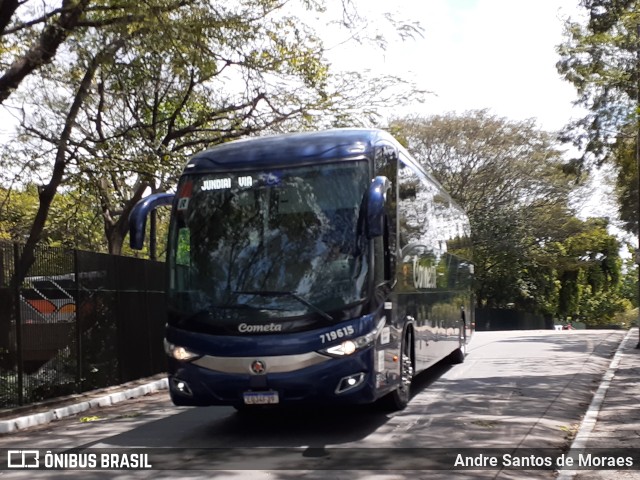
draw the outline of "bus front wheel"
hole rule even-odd
[[[413,362],[411,355],[412,351],[412,337],[410,333],[407,333],[402,343],[401,368],[401,376],[399,384],[395,390],[391,392],[381,399],[384,410],[396,411],[404,409],[410,400],[412,379],[414,371]]]

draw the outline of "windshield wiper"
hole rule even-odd
[[[180,318],[179,323],[184,325],[194,321],[198,321],[199,317],[206,315],[210,315],[214,309],[235,309],[258,310],[274,310],[268,307],[264,308],[246,304],[240,305],[217,305],[211,304],[208,308],[204,308]]]
[[[245,291],[239,290],[232,293],[239,294],[244,294],[261,296],[270,297],[276,297],[289,296],[301,303],[320,315],[324,318],[333,322],[333,318],[329,314],[322,310],[294,292],[290,291]]]
[[[243,304],[216,304],[211,306],[212,309],[242,309],[259,310],[262,308],[253,305]],[[264,308],[268,310],[270,308]]]

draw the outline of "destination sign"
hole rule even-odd
[[[220,178],[214,179],[203,179],[200,189],[203,191],[220,190],[231,189],[234,183],[238,186],[244,188],[252,187],[254,182],[252,176],[240,176],[235,179],[231,177]]]

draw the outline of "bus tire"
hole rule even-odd
[[[236,414],[241,415],[248,415],[246,416],[252,415],[256,413],[257,409],[256,407],[252,407],[245,405],[240,405],[242,404],[238,405],[235,405],[232,407],[236,410]]]
[[[449,363],[452,364],[460,364],[464,362],[466,355],[465,350],[467,349],[463,346],[461,346],[461,347],[453,351],[448,357]]]
[[[274,406],[252,405],[247,405],[239,404],[232,406],[235,410],[236,415],[249,418],[263,416],[270,412],[278,411],[278,408]]]
[[[408,331],[402,343],[401,368],[401,377],[400,382],[396,389],[383,397],[381,403],[384,410],[389,411],[396,411],[403,410],[407,405],[410,399],[411,393],[411,387],[414,370],[413,366],[412,351],[412,336]]]

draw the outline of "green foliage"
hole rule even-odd
[[[0,239],[4,240],[19,241],[23,241],[28,236],[31,223],[37,209],[38,199],[36,188],[34,185],[28,185],[23,191],[11,191],[7,189],[0,189],[0,194],[2,199],[0,205]]]
[[[458,115],[440,115],[427,118],[411,118],[395,120],[392,129],[463,207],[469,215],[472,229],[473,259],[476,266],[476,297],[480,305],[491,307],[517,306],[525,310],[549,312],[554,310],[558,293],[554,263],[548,259],[547,249],[553,248],[558,218],[567,218],[566,203],[573,184],[573,178],[563,173],[561,156],[555,147],[552,136],[537,129],[533,122],[516,122],[491,115],[486,109]]]
[[[458,114],[435,115],[427,118],[417,117],[398,119],[392,122],[391,129],[441,182],[454,198],[465,207],[471,216],[488,208],[507,208],[513,205],[528,207],[542,204],[549,206],[567,198],[568,193],[575,187],[575,177],[563,173],[564,164],[554,136],[537,128],[534,121],[513,121],[493,115],[488,110],[477,110]]]
[[[324,47],[315,30],[292,14],[294,5],[270,0],[241,0],[234,2],[199,0],[151,0],[143,2],[96,0],[89,2],[83,17],[71,34],[61,54],[29,78],[28,89],[19,89],[11,98],[29,112],[22,121],[20,142],[1,160],[23,180],[27,168],[46,178],[51,165],[58,165],[56,181],[84,196],[75,206],[87,215],[99,213],[109,253],[128,251],[122,244],[127,230],[127,217],[134,204],[149,191],[167,191],[174,187],[178,175],[189,156],[198,150],[242,137],[273,132],[335,126],[372,124],[378,120],[377,109],[416,97],[414,88],[392,77],[366,79],[361,72],[336,76],[324,56]],[[38,33],[25,25],[2,36],[6,46],[18,47]],[[305,8],[322,10],[323,2],[300,1]]]
[[[579,220],[568,207],[569,196],[576,185],[575,175],[566,173],[566,167],[549,134],[538,130],[532,122],[514,122],[489,115],[485,110],[465,114],[403,119],[394,122],[393,129],[427,169],[432,172],[469,214],[472,234],[472,256],[475,267],[475,294],[480,307],[510,308],[557,317],[578,317],[592,325],[609,324],[615,315],[630,306],[621,289],[623,279],[618,241],[607,232],[607,220],[601,219]]]
[[[99,211],[86,210],[87,196],[79,189],[69,189],[56,196],[52,204],[48,222],[42,236],[42,245],[75,248],[93,251],[102,251],[102,222]],[[24,243],[29,235],[38,206],[38,193],[36,185],[30,183],[21,189],[0,189],[0,239],[9,240]]]
[[[565,24],[565,41],[558,48],[560,59],[557,64],[558,72],[574,85],[579,95],[579,103],[588,110],[586,116],[568,127],[564,136],[583,149],[584,153],[580,161],[582,167],[590,158],[600,163],[606,158],[610,146],[621,128],[628,124],[636,125],[636,108],[638,77],[637,53],[638,45],[637,27],[638,21],[638,2],[634,0],[587,0],[582,3],[588,14],[587,24],[569,20]]]
[[[617,169],[617,176],[615,182],[619,215],[625,230],[636,235],[638,234],[638,208],[639,203],[638,190],[638,161],[636,157],[636,143],[631,126],[625,126],[612,146],[607,158]]]
[[[621,313],[616,314],[613,320],[612,324],[618,326],[622,328],[629,328],[633,326],[639,326],[638,319],[639,312],[637,307],[632,309],[629,309]]]
[[[602,219],[591,219],[582,223],[581,231],[574,233],[563,242],[565,253],[560,259],[562,263],[560,302],[557,316],[578,318],[588,325],[597,326],[611,323],[615,315],[631,308],[631,302],[622,294],[622,262],[619,255],[620,246],[618,240],[607,232],[607,222]]]
[[[620,295],[625,299],[629,301],[633,308],[637,308],[639,304],[639,299],[638,266],[634,261],[632,252],[628,253],[632,256],[625,260],[622,271],[623,273],[620,288]]]

